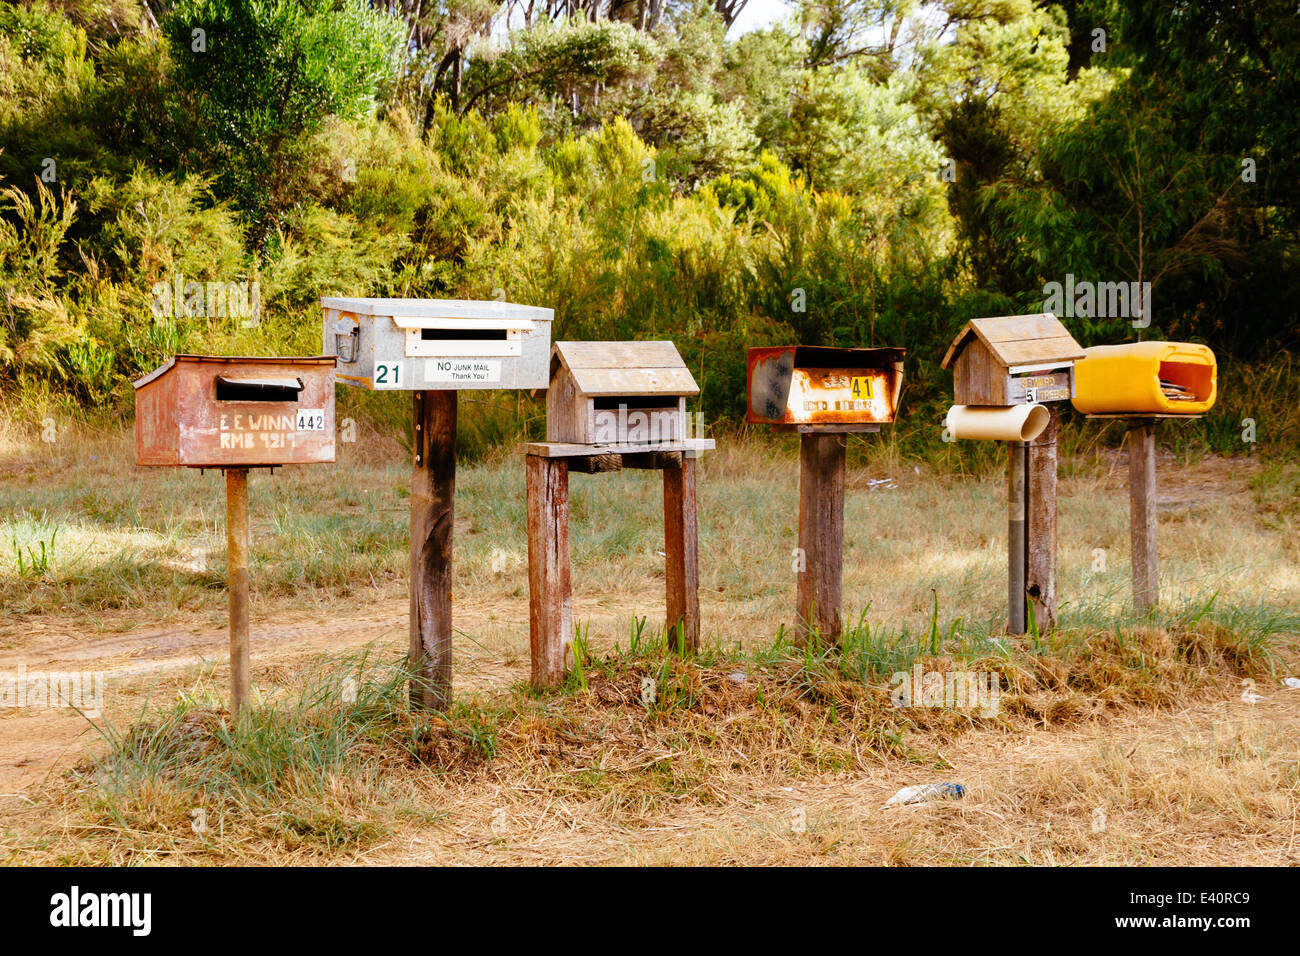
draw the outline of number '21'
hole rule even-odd
[[[399,387],[401,383],[400,378],[401,364],[376,364],[375,386],[392,388]]]

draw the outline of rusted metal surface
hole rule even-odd
[[[136,447],[138,464],[201,467],[264,467],[290,464],[329,463],[335,461],[334,357],[235,357],[179,355],[136,383]]]
[[[896,416],[903,375],[903,349],[893,348],[868,349],[797,346],[749,348],[747,366],[748,422],[781,426],[818,425],[850,425],[892,422]]]

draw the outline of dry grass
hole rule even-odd
[[[406,471],[397,442],[366,431],[334,466],[254,478],[254,681],[264,702],[253,725],[230,729],[223,713],[224,538],[219,475],[134,468],[127,435],[89,431],[50,446],[0,435],[0,666],[105,668],[112,678],[104,740],[75,714],[0,713],[0,780],[1,856],[36,863],[249,862],[475,862],[1296,863],[1298,702],[1275,679],[1295,666],[1300,577],[1295,554],[1294,464],[1223,459],[1161,464],[1162,617],[1140,622],[1128,616],[1126,469],[1114,454],[1064,463],[1061,508],[1062,628],[1049,639],[998,640],[1005,583],[1003,491],[999,475],[936,473],[874,443],[853,440],[846,519],[845,597],[856,622],[841,657],[798,654],[778,638],[792,614],[797,475],[792,448],[737,436],[702,461],[701,545],[706,654],[689,665],[658,653],[663,581],[660,489],[652,474],[574,476],[572,488],[575,610],[588,638],[585,684],[541,700],[527,694],[527,600],[521,462],[507,453],[461,469],[457,484],[457,710],[430,724],[411,723],[397,672],[372,662],[398,659],[405,641]],[[929,670],[996,669],[1010,688],[996,718],[890,706],[888,676],[918,660]],[[880,804],[904,783],[963,781],[965,801],[885,812]],[[27,548],[59,529],[50,568],[25,574],[1,551],[15,537]],[[339,687],[348,674],[359,682],[361,705],[342,704]],[[1264,701],[1242,702],[1242,679],[1256,680]],[[656,680],[656,705],[641,703],[642,678]],[[200,808],[208,829],[191,827]]]

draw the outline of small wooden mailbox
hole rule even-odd
[[[1073,362],[1084,357],[1083,350],[1053,314],[1043,314],[975,319],[965,326],[951,344],[941,363],[943,368],[953,370],[955,404],[963,406],[1008,406],[1070,400],[1074,394]]]
[[[141,465],[228,468],[270,467],[289,464],[327,463],[335,461],[334,357],[228,357],[181,354],[135,382],[137,463]]]
[[[230,618],[231,711],[237,716],[246,705],[250,694],[248,531],[247,475],[250,468],[335,461],[334,357],[226,357],[182,354],[135,382],[137,465],[222,468],[226,481],[229,614]]]
[[[557,342],[551,350],[550,382],[547,394],[547,441],[581,444],[658,444],[687,438],[686,398],[698,394],[698,387],[672,341],[635,341],[631,342]]]
[[[700,628],[696,472],[697,454],[715,447],[714,440],[691,435],[684,399],[699,392],[694,379],[672,342],[559,342],[552,348],[546,441],[525,443],[519,448],[525,457],[529,558],[531,681],[540,690],[559,685],[572,659],[573,626],[569,542],[569,472],[593,474],[628,469],[662,470],[665,517],[665,637],[670,647],[693,653],[698,648]]]
[[[804,346],[750,347],[747,357],[747,422],[810,431],[822,426],[888,423],[894,421],[902,388],[904,348],[837,348]]]
[[[946,437],[1006,440],[1008,447],[1008,631],[1013,634],[1026,634],[1028,601],[1032,601],[1035,625],[1041,633],[1054,628],[1056,613],[1057,495],[1057,438],[1059,414],[1057,403],[1075,397],[1075,363],[1085,352],[1053,314],[983,318],[970,321],[955,338],[941,362],[943,368],[953,370],[955,406],[948,412]]]
[[[377,390],[541,389],[547,386],[547,366],[553,310],[498,301],[324,297],[321,302],[324,313],[323,351],[339,358],[338,379],[343,384]]]

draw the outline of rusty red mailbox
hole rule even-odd
[[[248,528],[247,475],[250,468],[335,462],[334,357],[232,357],[181,354],[135,382],[136,404],[136,456],[138,465],[219,468],[225,473],[227,489],[228,583],[230,602],[232,713],[239,714],[249,696],[248,599]]]

